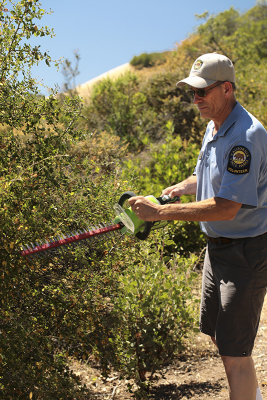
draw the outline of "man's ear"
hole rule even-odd
[[[233,93],[233,88],[231,83],[227,81],[225,82],[224,83],[224,90],[225,94],[229,94]]]

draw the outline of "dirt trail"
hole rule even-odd
[[[163,376],[158,375],[153,382],[151,397],[152,400],[207,400],[211,399],[222,400],[228,400],[228,388],[222,364],[217,352],[212,344],[205,335],[199,333],[188,347],[182,359],[178,360],[163,371]],[[91,400],[132,400],[133,398],[127,390],[126,382],[119,380],[117,375],[112,376],[104,382],[98,370],[77,364],[72,366],[80,376],[82,380],[90,389],[94,395]],[[253,356],[263,399],[267,399],[267,296],[266,296],[257,338],[254,349]]]

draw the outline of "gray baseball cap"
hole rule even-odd
[[[192,67],[190,73],[188,77],[178,82],[177,86],[187,85],[198,88],[204,88],[213,84],[218,81],[227,81],[235,83],[235,73],[233,64],[231,60],[227,57],[223,55],[215,53],[207,53],[197,58]]]

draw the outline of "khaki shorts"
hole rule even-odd
[[[208,335],[215,337],[218,347],[220,355],[237,357],[246,356],[250,356],[252,352],[257,331],[267,285],[267,233],[256,237],[232,240],[230,243],[222,244],[215,243],[208,241],[204,264],[203,274],[201,307],[200,322],[200,331]]]

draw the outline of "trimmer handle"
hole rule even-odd
[[[136,233],[135,235],[138,239],[143,240],[145,240],[148,236],[150,233],[151,229],[153,225],[153,222],[145,221],[144,222],[144,228],[143,230]],[[135,197],[136,195],[135,193],[131,191],[127,191],[122,194],[118,202],[118,204],[122,207],[125,201],[132,197]]]
[[[141,240],[145,240],[148,236],[155,222],[145,221],[144,220],[144,224],[142,227],[142,231],[140,231],[136,233],[135,234],[136,237]],[[163,195],[165,196],[159,197],[157,198],[158,202],[162,205],[169,203],[172,203],[180,200],[181,199],[177,196],[172,198],[168,195]],[[132,197],[135,197],[136,195],[135,193],[131,191],[127,191],[122,194],[118,202],[118,203],[121,207],[124,205],[125,201]]]
[[[125,201],[132,197],[135,197],[136,195],[135,193],[131,191],[126,191],[128,192],[124,192],[121,196],[118,202],[118,204],[122,207],[124,205]]]
[[[158,197],[157,199],[160,203],[162,205],[170,203],[174,203],[175,202],[180,201],[180,197],[178,196],[176,196],[172,198],[168,195],[163,195],[162,197]]]

